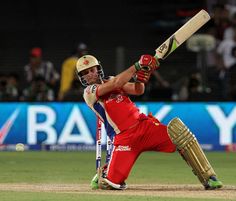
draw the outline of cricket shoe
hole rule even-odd
[[[207,190],[213,190],[218,189],[223,187],[223,186],[222,182],[217,179],[216,176],[211,176],[206,184],[204,186],[206,191]]]

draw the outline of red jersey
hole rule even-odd
[[[138,123],[139,115],[140,115],[139,110],[136,106],[129,98],[127,94],[125,94],[123,90],[116,90],[109,93],[103,96],[99,97],[97,96],[97,92],[99,89],[99,85],[94,84],[89,86],[85,88],[84,93],[84,97],[85,101],[87,104],[105,124],[105,127],[108,133],[112,132],[112,130],[117,134],[132,127]]]

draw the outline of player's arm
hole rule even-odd
[[[122,88],[132,77],[136,71],[135,66],[133,65],[126,70],[114,77],[108,81],[100,85],[99,85],[97,93],[98,96],[102,96],[116,89]]]
[[[150,55],[142,55],[140,59],[140,60],[130,67],[116,76],[112,79],[107,82],[103,83],[104,84],[99,85],[97,92],[97,96],[102,96],[114,90],[118,89],[123,88],[124,85],[128,83],[130,79],[134,76],[136,72],[142,71],[146,71],[151,72],[156,69],[158,65],[156,59]],[[139,85],[136,86],[140,87]]]
[[[131,95],[141,95],[143,94],[145,90],[145,86],[144,83],[138,82],[133,83],[129,82],[125,84],[122,89],[123,89],[124,92]]]
[[[135,83],[131,83],[129,82],[125,84],[122,88],[127,94],[134,95],[142,95],[144,93],[145,89],[145,83],[149,83],[148,82],[152,74],[157,72],[155,71],[159,66],[159,62],[156,62],[156,66],[155,67],[150,69],[150,70],[145,69],[139,70],[134,74],[133,78],[135,81]]]

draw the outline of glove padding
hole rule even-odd
[[[137,71],[133,78],[134,78],[135,82],[147,83],[149,80],[153,71],[148,71],[140,70],[138,71]]]
[[[137,71],[143,70],[149,72],[149,71],[153,71],[155,70],[159,67],[159,63],[157,59],[154,57],[150,55],[142,55],[138,62],[137,61],[134,65]]]

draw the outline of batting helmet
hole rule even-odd
[[[104,76],[104,73],[102,67],[100,63],[94,56],[90,55],[85,55],[78,59],[78,60],[76,64],[76,69],[78,77],[80,81],[83,86],[88,86],[88,84],[86,80],[85,80],[81,74],[82,71],[88,69],[92,67],[97,66],[98,74],[101,80]]]

